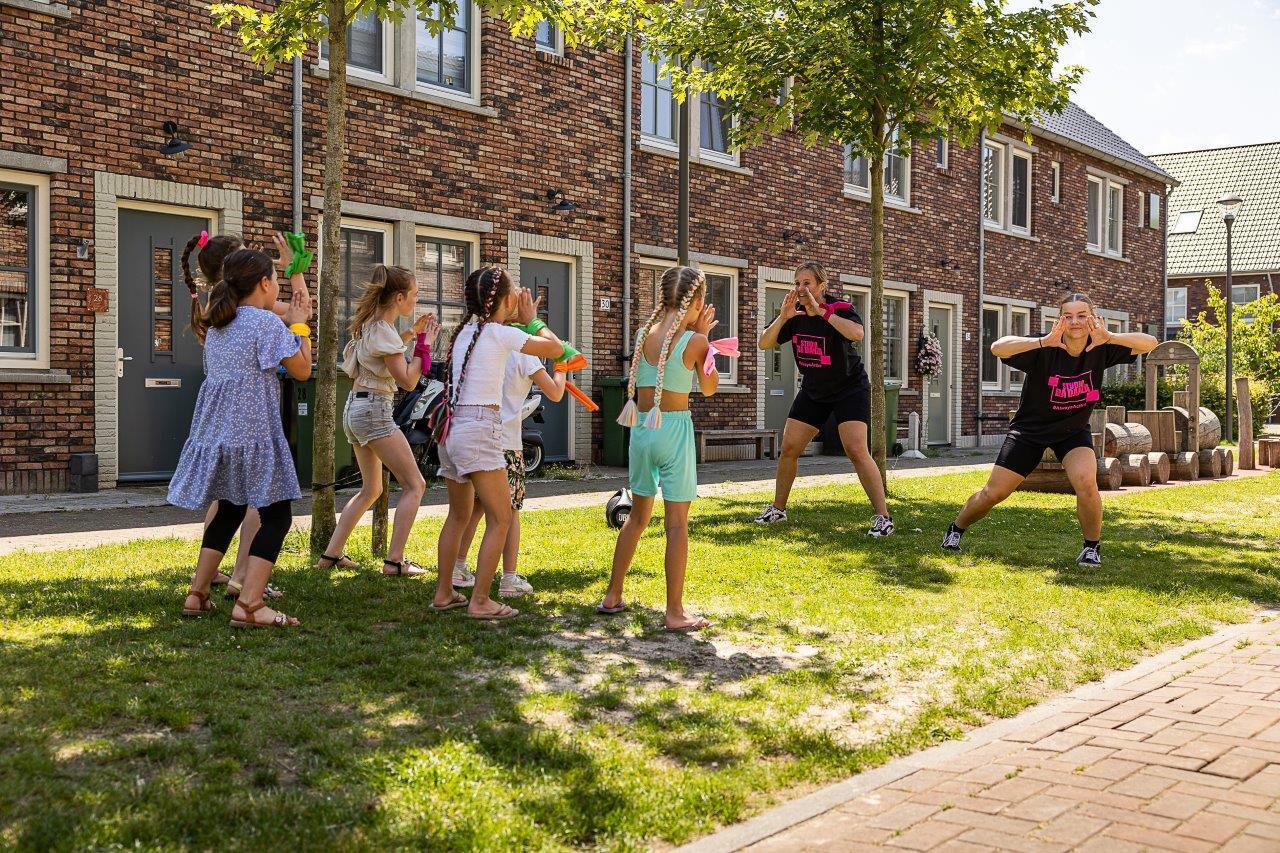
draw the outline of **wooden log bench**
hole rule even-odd
[[[709,443],[712,447],[726,445],[753,443],[755,448],[755,459],[778,458],[780,446],[780,435],[778,430],[768,429],[695,429],[696,457],[698,463],[704,461]],[[766,442],[769,449],[768,456],[764,455]]]

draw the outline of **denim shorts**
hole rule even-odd
[[[467,477],[473,473],[491,471],[503,471],[508,467],[502,447],[503,429],[499,411],[488,407],[464,405],[455,407],[446,440],[439,448],[439,473],[441,477],[457,482],[465,482]]]
[[[691,502],[696,496],[697,485],[694,431],[690,411],[662,412],[661,426],[655,430],[643,427],[644,413],[640,413],[640,423],[631,429],[629,449],[629,485],[635,496],[655,497],[660,486],[664,501],[679,502]]]
[[[371,442],[394,434],[397,430],[392,414],[393,408],[393,400],[392,396],[363,391],[352,391],[348,397],[343,416],[343,428],[348,441],[353,445],[365,446]]]

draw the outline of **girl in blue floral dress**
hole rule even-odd
[[[199,511],[216,500],[218,509],[204,534],[195,575],[182,609],[185,616],[201,616],[213,610],[208,590],[226,551],[250,505],[256,507],[262,523],[251,544],[248,572],[230,621],[233,627],[293,627],[299,621],[265,607],[263,592],[291,524],[291,501],[300,495],[296,473],[280,418],[280,386],[275,372],[281,364],[296,381],[309,378],[312,366],[309,333],[297,334],[288,325],[305,323],[312,313],[308,293],[297,291],[283,320],[270,310],[280,293],[274,266],[268,255],[252,250],[239,250],[225,258],[222,279],[212,288],[207,307],[192,328],[204,341],[205,378],[198,395],[191,428],[169,488],[168,501],[178,506]]]

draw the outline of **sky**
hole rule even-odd
[[[1100,0],[1089,32],[1068,44],[1062,54],[1062,62],[1083,65],[1088,69],[1072,99],[1146,155],[1280,140],[1280,0]],[[1033,5],[1034,0],[1011,0],[1009,9]]]

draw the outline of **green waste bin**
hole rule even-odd
[[[316,376],[304,381],[287,380],[284,397],[286,434],[293,452],[300,485],[305,489],[310,489],[313,479],[313,448],[316,388]],[[339,370],[337,380],[337,401],[335,445],[335,472],[340,476],[344,469],[355,464],[354,454],[342,428],[342,412],[353,381],[344,373]]]
[[[606,377],[599,382],[602,392],[603,443],[601,460],[603,465],[617,467],[627,466],[627,430],[617,422],[626,401],[627,376]]]
[[[885,431],[887,455],[892,455],[897,433],[896,424],[901,383],[895,380],[885,380]],[[820,432],[823,455],[843,455],[844,451],[834,416],[831,416]],[[868,447],[871,447],[871,434],[868,430]]]

